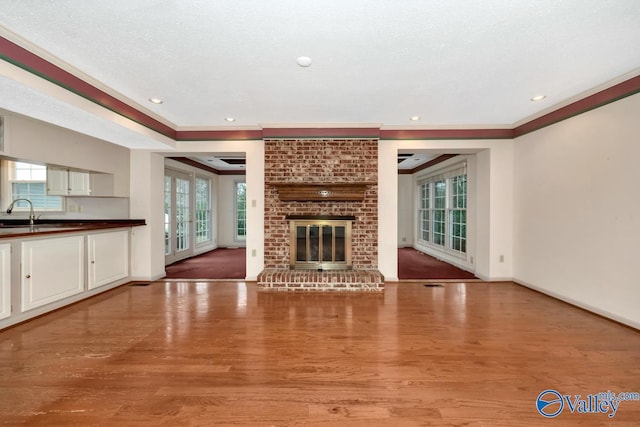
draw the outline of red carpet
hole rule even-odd
[[[244,279],[246,276],[246,267],[245,263],[246,249],[242,248],[232,249],[220,248],[201,255],[181,261],[165,267],[166,274],[166,278],[173,279]]]
[[[411,248],[400,248],[398,251],[398,279],[478,279],[471,273],[466,271]]]
[[[177,262],[165,268],[166,278],[173,279],[244,279],[246,275],[245,257],[246,253],[246,248],[230,249],[222,248],[191,258]],[[455,279],[477,279],[473,274],[446,263],[412,248],[399,248],[398,253],[398,279]]]

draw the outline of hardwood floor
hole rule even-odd
[[[640,401],[621,402],[614,419],[604,414],[572,414],[567,407],[552,421],[537,413],[535,401],[541,391],[552,388],[563,394],[586,395],[609,391],[640,392],[640,332],[633,330],[510,283],[447,283],[442,287],[426,287],[419,283],[388,284],[384,294],[307,294],[257,293],[254,284],[227,282],[155,282],[147,286],[125,286],[10,329],[0,332],[0,425],[87,426],[292,426],[450,426],[595,425],[638,426]]]

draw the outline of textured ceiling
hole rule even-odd
[[[434,127],[509,127],[621,76],[640,73],[640,0],[548,0],[528,1],[500,0],[334,0],[320,1],[280,0],[188,1],[166,0],[120,0],[98,1],[74,0],[0,0],[0,33],[178,129],[250,128],[269,125],[370,124],[391,128]],[[4,85],[0,108],[11,109],[12,98],[8,85]],[[296,58],[303,55],[313,59],[310,68],[298,67]],[[548,95],[543,102],[531,102],[530,97],[540,94]],[[152,96],[164,100],[159,106],[148,102]],[[421,116],[419,122],[410,121],[411,116]],[[234,116],[233,124],[224,120]]]

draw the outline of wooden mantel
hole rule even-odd
[[[368,183],[358,182],[356,183],[317,183],[313,184],[307,183],[280,183],[268,184],[277,188],[279,199],[283,201],[363,201],[365,197],[365,191]]]

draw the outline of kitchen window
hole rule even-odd
[[[64,211],[63,197],[58,196],[53,196],[47,195],[46,184],[47,167],[43,165],[33,164],[25,162],[6,161],[9,171],[9,188],[10,196],[5,200],[7,207],[14,200],[20,198],[27,199],[32,202],[34,210],[39,211]],[[26,201],[20,200],[14,206],[14,211],[30,211],[30,206]]]

